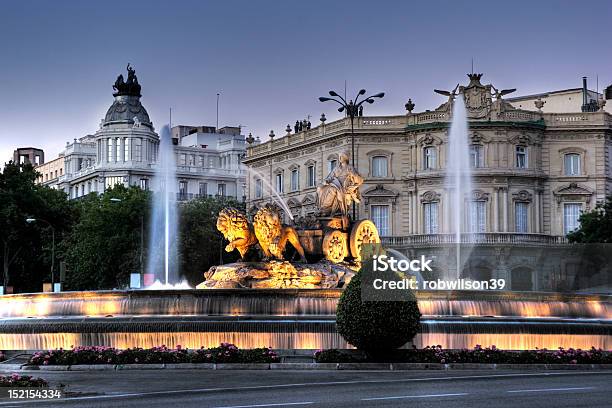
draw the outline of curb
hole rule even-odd
[[[30,370],[45,371],[91,371],[132,370],[189,369],[196,370],[352,370],[396,371],[419,370],[612,370],[612,364],[495,364],[461,363],[442,364],[436,363],[268,363],[225,363],[221,364],[205,363],[180,363],[178,364],[134,364],[114,365],[110,364],[88,365],[58,366],[33,366],[13,364],[0,364],[0,371]]]

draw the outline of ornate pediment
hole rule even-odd
[[[290,208],[301,207],[302,204],[298,201],[292,198],[288,200],[287,199],[287,204]]]
[[[396,197],[400,194],[392,190],[385,188],[382,184],[378,184],[377,186],[364,192],[363,195],[367,197]]]
[[[433,191],[426,191],[428,192],[423,193],[421,197],[421,201],[422,203],[431,202],[439,202],[441,198],[441,194],[437,192]]]
[[[556,195],[592,195],[593,191],[585,186],[581,186],[574,182],[572,182],[565,186],[563,186],[555,190],[554,193]]]
[[[477,132],[473,132],[473,133],[471,136],[471,142],[475,144],[479,144],[488,143],[490,142],[490,138],[482,134]]]
[[[533,197],[533,195],[529,192],[525,190],[522,190],[516,193],[513,193],[513,200],[517,201],[526,202],[531,202]]]
[[[521,133],[509,137],[508,140],[510,143],[518,145],[529,145],[533,143],[532,141],[532,137],[529,135],[525,133]]]
[[[311,194],[307,194],[302,200],[302,205],[306,206],[308,205],[312,205],[316,204],[316,199]]]
[[[471,194],[471,200],[476,201],[488,201],[489,199],[489,195],[491,194],[481,191],[483,190],[473,190]]]
[[[442,144],[442,140],[438,137],[434,136],[429,133],[427,133],[419,139],[418,140],[418,145],[422,146],[433,145],[438,145]]]
[[[589,188],[585,186],[581,186],[574,182],[567,185],[560,187],[553,191],[553,193],[556,198],[558,206],[563,201],[578,201],[582,202],[589,203],[594,192]]]

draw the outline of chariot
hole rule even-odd
[[[380,239],[378,231],[375,225],[371,220],[365,219],[354,222],[350,221],[348,217],[332,217],[328,218],[319,218],[317,227],[308,229],[306,228],[296,228],[300,241],[305,253],[308,258],[324,258],[333,263],[339,263],[345,260],[352,259],[358,262],[361,258],[361,250],[363,244],[376,244],[380,243]]]

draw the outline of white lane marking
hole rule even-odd
[[[285,406],[306,405],[312,404],[315,402],[294,402],[292,403],[274,403],[268,404],[246,405],[230,406],[214,407],[217,408],[246,408],[267,407]]]
[[[299,383],[253,386],[216,388],[190,389],[136,393],[110,394],[103,395],[79,397],[72,397],[56,400],[53,402],[67,402],[79,400],[104,399],[142,397],[160,395],[168,395],[192,393],[219,392],[242,390],[251,390],[300,387],[321,386],[340,385],[394,383],[409,382],[438,381],[452,380],[471,379],[510,378],[516,377],[547,376],[596,375],[609,375],[612,373],[605,371],[570,371],[566,372],[551,372],[501,374],[466,376],[432,377],[400,379],[340,381],[304,383]],[[18,404],[30,404],[44,402],[49,402],[44,400],[31,400],[27,401],[0,402],[0,406],[4,406]]]
[[[516,390],[506,391],[509,393],[518,393],[537,392],[541,392],[562,391],[583,390],[584,390],[597,388],[595,387],[572,387],[568,388],[559,388],[537,389]]]
[[[423,395],[401,396],[380,397],[366,398],[362,398],[362,401],[381,400],[397,399],[416,398],[427,398],[442,397],[455,396],[459,396],[470,395],[467,393],[450,393],[448,394],[435,394]]]

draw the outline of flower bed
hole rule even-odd
[[[593,348],[589,350],[559,348],[555,350],[540,349],[520,351],[501,350],[493,346],[484,348],[478,345],[472,349],[462,349],[458,350],[444,349],[440,345],[436,346],[430,346],[420,349],[395,350],[382,360],[393,362],[414,363],[474,363],[497,364],[612,364],[612,352]],[[314,353],[315,361],[319,363],[368,362],[375,361],[366,355],[352,354],[338,350],[320,350]]]
[[[17,374],[13,374],[10,376],[0,376],[0,387],[48,387],[48,383],[44,379],[38,378],[34,378],[30,376],[21,376]]]
[[[156,364],[179,363],[270,363],[278,361],[278,356],[270,348],[262,348],[242,350],[230,343],[222,343],[219,347],[205,349],[191,350],[183,348],[179,345],[172,349],[164,345],[150,349],[134,348],[122,350],[109,347],[76,347],[69,350],[61,349],[45,351],[35,353],[29,361],[29,365],[76,365],[83,364],[87,365],[102,364]]]

